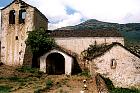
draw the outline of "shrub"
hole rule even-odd
[[[0,86],[0,93],[9,93],[11,89],[11,87],[7,86]]]
[[[136,89],[132,89],[124,88],[113,88],[113,89],[109,91],[112,93],[140,93],[140,90]]]
[[[46,52],[54,47],[55,47],[56,44],[54,39],[51,37],[49,35],[46,30],[45,30],[42,28],[38,29],[35,29],[37,30],[31,31],[29,33],[28,38],[26,42],[26,45],[29,46],[30,46],[30,48],[33,54],[37,55],[41,55],[45,52]]]
[[[88,70],[83,70],[85,71],[81,71],[83,72],[78,75],[82,76],[91,77],[91,76]]]
[[[46,81],[46,89],[50,89],[53,85],[53,81],[49,79]]]
[[[50,36],[45,29],[41,28],[40,29],[32,30],[34,31],[29,31],[28,38],[26,42],[26,45],[29,46],[30,49],[33,55],[32,63],[33,61],[32,66],[33,67],[37,67],[38,69],[39,65],[38,58],[42,55],[55,47],[56,47],[56,45],[55,40],[51,37]]]

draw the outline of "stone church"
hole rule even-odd
[[[80,70],[79,69],[83,70],[84,66],[88,67],[91,74],[92,75],[96,74],[94,73],[99,73],[103,75],[106,74],[107,77],[111,78],[111,79],[116,86],[123,87],[124,87],[123,82],[123,80],[129,80],[130,82],[124,82],[127,86],[136,84],[138,85],[140,84],[134,83],[130,81],[134,81],[139,83],[140,71],[140,57],[134,54],[128,50],[123,47],[124,45],[124,39],[119,32],[114,29],[99,29],[97,30],[74,31],[70,30],[59,30],[49,31],[49,35],[53,37],[59,47],[51,50],[48,52],[44,54],[39,58],[40,64],[40,71],[50,74],[66,74],[70,75],[76,71]],[[28,32],[38,28],[44,28],[47,32],[48,30],[48,20],[37,8],[30,5],[21,0],[14,0],[14,1],[2,9],[1,10],[1,62],[6,65],[15,66],[21,66],[25,63],[24,62],[26,51],[27,46],[26,46],[25,42],[28,37]],[[111,51],[107,52],[106,52],[99,56],[95,58],[86,60],[87,66],[84,61],[81,60],[81,52],[85,50],[90,46],[88,45],[95,45],[104,44],[109,45],[115,42],[116,42],[120,44],[116,47],[114,44],[109,50]],[[121,82],[116,84],[115,81],[115,80],[124,77],[124,78],[117,82]],[[129,72],[134,72],[132,78],[126,75],[132,74]],[[132,67],[125,70],[124,71],[124,67],[130,67],[128,66]],[[122,71],[130,74],[119,73],[117,72],[121,72]],[[97,65],[98,69],[98,70],[93,68]],[[112,65],[113,69],[109,66]]]
[[[63,30],[56,30],[51,32],[50,35],[51,36],[54,38],[58,46],[59,45],[61,48],[61,52],[60,50],[56,50],[60,52],[60,53],[56,55],[63,55],[65,60],[65,67],[64,65],[63,67],[64,69],[62,70],[65,70],[65,74],[69,74],[73,73],[72,69],[74,69],[74,58],[72,58],[76,55],[77,55],[76,59],[78,60],[78,63],[81,68],[85,68],[83,67],[83,63],[80,59],[81,52],[88,48],[90,46],[88,45],[97,44],[111,44],[113,42],[118,42],[124,45],[124,38],[114,29],[98,29],[100,30],[95,30],[89,31],[91,30],[83,31],[75,31],[67,30],[69,31]],[[48,55],[48,53],[47,53],[41,57],[40,60],[40,70],[44,72],[46,72],[46,59]],[[62,50],[67,52],[62,53]],[[50,51],[50,53],[56,53],[51,51]],[[70,59],[68,60],[65,59]],[[73,57],[71,57],[72,55]],[[52,67],[54,67],[53,65]],[[74,56],[73,55],[74,53]]]

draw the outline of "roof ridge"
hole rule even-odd
[[[87,59],[91,60],[102,55],[105,55],[103,54],[109,51],[109,50],[113,48],[113,46],[119,45],[120,46],[131,53],[132,54],[139,58],[140,58],[140,56],[126,47],[121,44],[122,43],[116,42],[114,42],[111,44],[107,46],[111,46],[110,47],[106,49],[103,53],[97,55],[87,58]]]
[[[23,2],[27,5],[33,8],[44,18],[48,21],[48,20],[44,14],[41,13],[43,12],[41,12],[35,7],[24,1],[23,0],[19,0],[19,3]],[[11,3],[1,9],[2,10],[3,10],[8,7],[12,4],[16,2],[18,0],[13,0]]]
[[[120,32],[115,29],[97,29],[95,30],[52,30],[52,33],[50,35],[53,37],[124,37],[120,34],[122,33],[118,33]]]
[[[129,49],[125,46],[124,47],[121,43],[115,42],[113,43],[116,45],[118,45],[122,47],[131,53],[139,58],[140,58],[140,55],[136,54],[136,53]]]

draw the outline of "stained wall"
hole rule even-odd
[[[124,38],[122,37],[69,37],[67,38],[55,38],[56,43],[62,47],[66,48],[67,49],[72,51],[73,52],[77,53],[78,54],[82,54],[80,53],[89,47],[89,45],[91,45],[96,43],[97,44],[101,44],[105,43],[108,44],[112,44],[112,42],[117,42],[122,44],[123,46],[124,44]]]
[[[41,21],[39,19],[43,20],[41,19],[43,18],[38,18],[37,22],[36,20],[35,22],[35,13],[36,14],[41,12],[35,10],[37,9],[27,4],[25,8],[22,8],[21,5],[22,2],[20,3],[13,2],[13,3],[2,9],[1,14],[2,12],[2,30],[1,47],[1,60],[4,64],[14,66],[21,66],[23,63],[24,56],[25,52],[26,46],[25,42],[28,36],[28,32],[33,30],[39,25],[34,25]],[[25,19],[25,23],[19,23],[19,11],[22,9],[26,10]],[[9,14],[11,10],[15,10],[15,24],[9,24]],[[44,19],[45,20],[45,27],[43,24],[42,26],[47,29],[47,22],[49,21]],[[37,17],[42,17],[40,16],[36,16]],[[39,24],[41,24],[40,22]]]
[[[95,73],[99,73],[105,77],[110,79],[113,83],[115,87],[131,88],[132,87],[140,87],[140,58],[131,53],[122,47],[117,45],[115,46],[107,52],[105,53],[101,56],[94,59],[90,62],[90,71],[93,76]],[[114,59],[116,63],[113,65],[116,66],[112,68],[112,59]]]

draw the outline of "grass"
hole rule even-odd
[[[136,89],[132,89],[124,88],[113,88],[111,91],[110,89],[111,93],[140,93],[140,90]]]
[[[28,80],[24,78],[20,78],[16,76],[7,78],[9,80],[15,82],[26,82]]]
[[[1,77],[0,76],[0,80],[3,80],[7,78]]]
[[[48,91],[53,85],[53,81],[49,79],[46,81],[46,87],[43,89],[38,89],[35,91],[33,92],[36,93],[42,93],[44,91]]]
[[[11,87],[7,86],[0,86],[0,93],[10,93]]]
[[[28,78],[20,78],[16,76],[11,76],[13,77],[3,78],[5,77],[0,77],[0,80],[8,80],[14,82],[25,82],[29,81]]]
[[[56,93],[67,93],[69,92],[62,90],[64,89],[60,89],[59,92]]]
[[[27,73],[38,73],[40,71],[36,68],[33,68],[29,66],[24,66],[20,68],[15,69],[18,70],[16,71]]]
[[[50,89],[53,85],[53,81],[49,79],[46,81],[46,89]]]
[[[36,89],[38,90],[34,91],[34,93],[41,93],[42,89]]]
[[[33,75],[34,76],[38,78],[40,78],[43,74],[43,72],[40,72],[39,69],[30,67],[31,66],[24,66],[15,70],[17,70],[17,71],[25,73],[32,73]]]
[[[82,76],[91,77],[90,72],[87,70],[82,71],[79,75]]]

